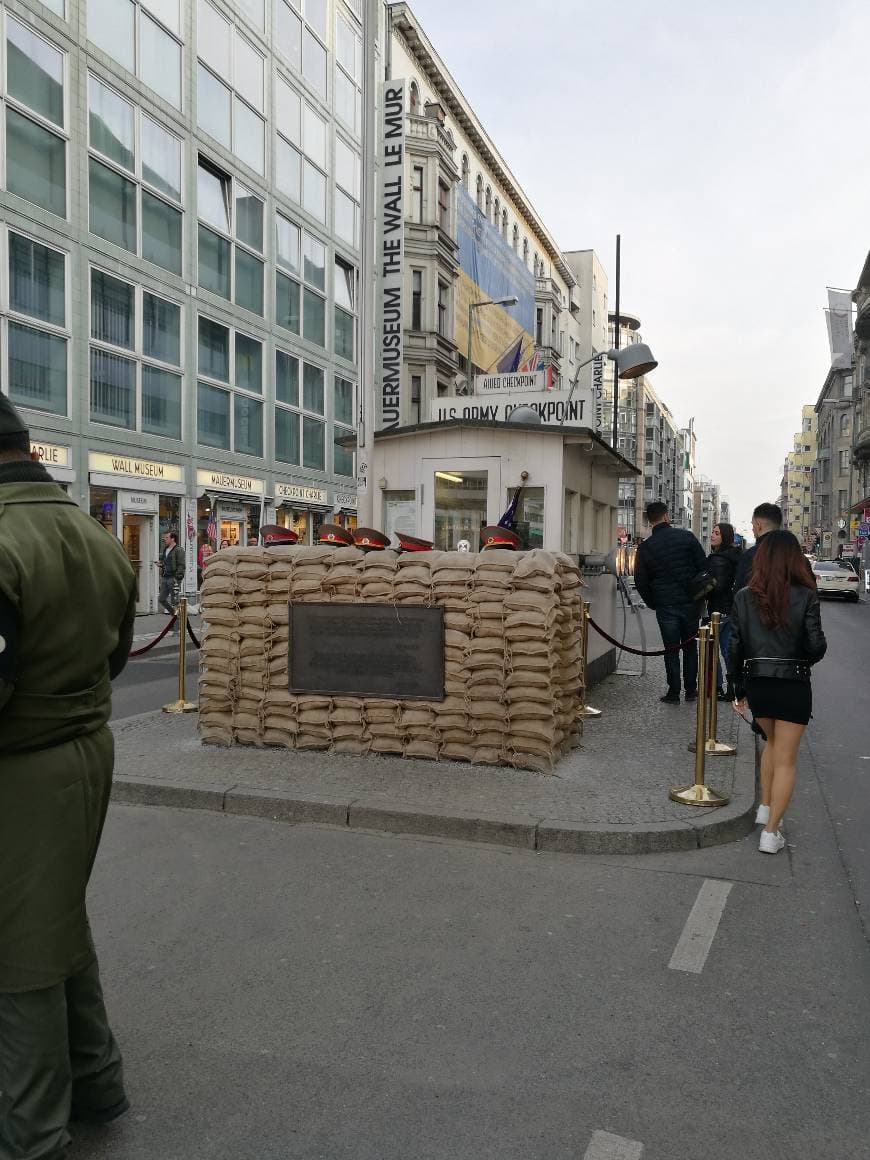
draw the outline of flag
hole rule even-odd
[[[215,541],[217,534],[217,527],[214,518],[210,518],[207,524],[206,533],[208,541]]]
[[[499,361],[497,365],[497,373],[502,374],[515,373],[518,369],[520,363],[524,342],[524,336],[520,335],[514,344],[513,343]]]
[[[524,484],[517,487],[512,500],[508,508],[499,520],[497,526],[513,530],[519,501],[524,488]]]

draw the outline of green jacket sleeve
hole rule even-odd
[[[136,594],[134,588],[130,594],[127,608],[119,630],[119,641],[115,650],[108,659],[110,678],[115,679],[123,670],[127,663],[133,640],[136,610]]]

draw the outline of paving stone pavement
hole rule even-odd
[[[297,822],[321,822],[367,829],[429,834],[563,852],[640,853],[693,848],[741,838],[752,828],[755,799],[755,746],[752,734],[727,704],[721,705],[719,739],[737,743],[738,756],[708,758],[706,781],[731,799],[723,808],[686,807],[668,800],[669,788],[694,781],[694,758],[686,746],[694,736],[695,708],[692,704],[664,705],[658,699],[665,686],[663,661],[651,657],[646,675],[641,675],[639,658],[623,656],[619,671],[593,688],[590,698],[603,717],[585,722],[580,746],[560,762],[552,774],[538,774],[506,768],[376,756],[360,757],[278,749],[204,746],[198,740],[195,715],[170,717],[154,712],[114,724],[116,740],[115,801],[205,808]],[[657,642],[652,615],[646,612],[648,640]]]

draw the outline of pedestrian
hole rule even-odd
[[[665,656],[668,691],[660,698],[664,703],[678,704],[680,700],[681,674],[680,655],[682,651],[682,675],[686,701],[697,700],[698,654],[695,638],[699,627],[701,606],[692,591],[692,583],[705,568],[705,555],[700,543],[690,531],[673,527],[670,523],[667,506],[660,502],[651,502],[646,508],[646,518],[653,531],[638,545],[635,562],[635,584],[645,604],[655,610],[664,646],[670,649]]]
[[[231,546],[229,539],[221,539],[219,546],[219,550],[229,549]]]
[[[21,1160],[60,1160],[70,1143],[69,1118],[105,1124],[127,1110],[121,1056],[107,1021],[95,951],[86,914],[85,890],[97,851],[110,794],[114,743],[107,723],[111,714],[111,680],[123,670],[132,642],[135,613],[135,575],[122,546],[74,502],[31,454],[27,426],[5,397],[0,397],[0,864],[0,1157]]]
[[[711,535],[711,552],[706,559],[706,569],[716,581],[716,586],[707,598],[708,615],[718,612],[720,616],[719,643],[721,658],[717,658],[717,695],[719,700],[733,700],[733,691],[729,683],[727,690],[723,681],[723,668],[727,672],[728,645],[730,636],[730,613],[733,600],[736,571],[742,554],[735,544],[735,532],[732,524],[721,522],[714,526]]]
[[[173,531],[168,531],[163,535],[164,549],[159,562],[161,570],[161,580],[159,596],[159,604],[168,615],[175,615],[176,594],[183,580],[185,572],[185,560],[183,551],[178,547],[177,534]]]
[[[766,534],[758,545],[749,585],[736,594],[733,606],[728,670],[734,685],[737,711],[744,714],[747,704],[766,737],[767,762],[761,766],[761,801],[755,820],[764,827],[759,840],[759,851],[774,854],[786,844],[779,827],[794,790],[797,751],[812,710],[810,667],[824,657],[827,645],[821,624],[819,600],[814,575],[796,537],[791,532],[778,530]]]
[[[738,564],[735,579],[734,589],[735,593],[748,584],[756,551],[765,536],[782,527],[783,517],[782,509],[778,505],[771,503],[761,503],[754,509],[751,524],[753,533],[755,537],[755,544],[743,553]]]

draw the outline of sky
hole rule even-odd
[[[854,288],[870,247],[870,149],[867,144],[867,46],[870,42],[870,2],[862,0],[624,0],[474,0],[409,0],[427,34],[561,249],[595,248],[608,271],[610,308],[614,306],[615,236],[621,234],[621,306],[642,319],[642,334],[660,363],[649,381],[682,426],[694,415],[698,444],[698,470],[719,483],[739,530],[747,526],[755,504],[777,499],[784,459],[800,426],[801,405],[816,402],[830,362],[825,320],[826,286]]]

